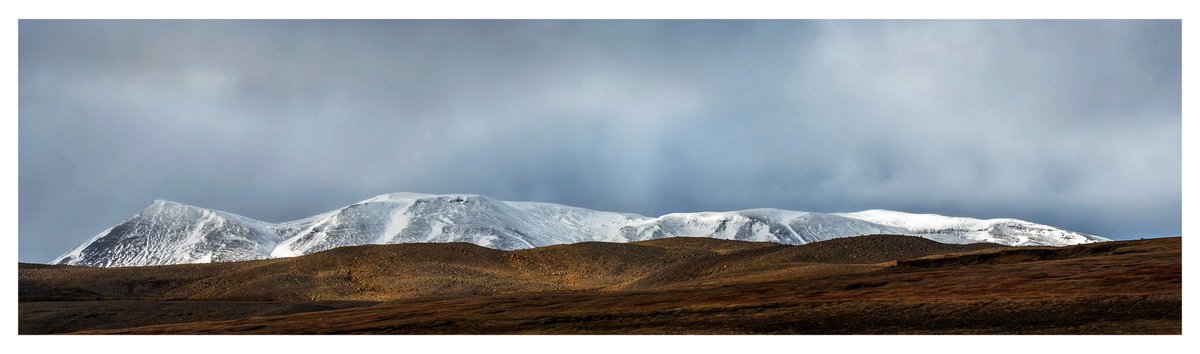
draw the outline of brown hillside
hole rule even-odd
[[[676,238],[624,244],[589,242],[514,251],[500,251],[464,243],[372,245],[340,248],[301,257],[245,262],[144,267],[103,268],[20,265],[20,301],[98,300],[103,299],[280,301],[350,300],[361,301],[383,301],[423,297],[589,289],[651,289],[702,284],[741,282],[871,271],[878,267],[830,267],[813,263],[866,264],[948,252],[962,252],[999,245],[947,245],[915,237],[882,235],[829,241],[799,246],[699,238]]]
[[[866,236],[795,246],[698,238],[676,238],[626,244],[584,243],[515,251],[498,251],[468,244],[413,244],[346,247],[301,257],[247,262],[106,269],[22,264],[19,272],[20,333],[55,333],[96,330],[100,333],[1179,333],[1181,320],[1181,243],[1179,238],[1113,242],[1067,247],[1004,247],[990,244],[948,245],[908,236]]]

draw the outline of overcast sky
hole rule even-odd
[[[295,220],[388,192],[475,193],[507,200],[548,202],[655,216],[670,212],[731,210],[764,207],[836,213],[878,208],[984,218],[1013,217],[1118,239],[1181,234],[1181,22],[1177,21],[110,21],[21,21],[19,27],[19,260],[45,263],[160,198],[272,221]]]

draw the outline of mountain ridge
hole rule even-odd
[[[338,247],[371,244],[442,242],[466,242],[494,249],[510,250],[583,242],[629,242],[684,236],[791,244],[803,244],[844,237],[874,234],[912,235],[946,243],[989,242],[1013,246],[1028,245],[1057,246],[1096,242],[1108,239],[1015,219],[978,219],[926,214],[915,214],[877,209],[851,213],[823,213],[763,208],[721,212],[671,213],[654,218],[630,213],[607,212],[551,203],[502,201],[478,194],[426,194],[402,192],[378,195],[344,207],[297,220],[273,223],[225,212],[159,199],[123,222],[108,229],[50,262],[56,264],[108,267],[218,262],[288,257],[309,254]]]

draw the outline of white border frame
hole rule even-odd
[[[6,225],[9,249],[2,260],[12,268],[17,264],[18,211],[17,44],[18,19],[75,18],[351,18],[711,18],[802,19],[892,18],[903,19],[946,18],[992,19],[1003,18],[1152,18],[1183,19],[1183,181],[1197,180],[1196,165],[1187,159],[1196,148],[1195,119],[1186,102],[1198,102],[1190,85],[1196,81],[1195,71],[1188,69],[1189,58],[1194,58],[1196,32],[1190,22],[1197,15],[1181,1],[1144,0],[1133,2],[1101,1],[1049,1],[1045,0],[973,1],[922,0],[912,1],[856,0],[822,4],[790,3],[759,0],[742,0],[734,2],[700,1],[548,1],[544,0],[404,2],[385,3],[359,0],[325,1],[172,1],[112,0],[108,1],[28,1],[1,5],[11,17],[3,28],[5,49],[5,105],[12,118],[4,119],[2,146],[4,197],[1,225]],[[1185,336],[691,336],[167,336],[17,336],[16,271],[5,272],[1,293],[10,305],[4,308],[4,333],[17,338],[4,350],[13,354],[64,351],[176,354],[229,350],[253,352],[435,351],[439,353],[463,351],[536,353],[699,352],[785,351],[920,353],[955,352],[987,353],[1082,352],[1182,352],[1191,336],[1185,325]],[[1195,230],[1194,188],[1183,185],[1183,231]],[[1184,294],[1194,294],[1195,262],[1184,262]],[[1191,324],[1196,318],[1188,300],[1184,307],[1184,324]],[[1185,248],[1185,259],[1194,259],[1195,250]]]

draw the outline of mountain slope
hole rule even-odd
[[[869,210],[855,213],[844,213],[840,215],[877,224],[906,230],[911,234],[922,236],[937,241],[951,243],[978,242],[986,242],[1010,245],[1031,245],[1054,246],[1081,244],[1109,240],[1101,237],[1063,230],[1048,226],[1020,220],[1007,218],[983,220],[959,217],[950,217],[933,214],[914,214],[884,210]]]
[[[108,267],[115,266],[150,265],[236,261],[266,258],[282,238],[274,232],[272,224],[228,213],[201,208],[163,200],[157,200],[131,218],[99,234],[83,244],[56,259],[51,263]]]
[[[502,201],[479,195],[433,195],[409,193],[396,193],[377,196],[342,208],[295,221],[271,223],[223,212],[159,200],[127,221],[103,232],[51,263],[107,267],[219,262],[298,256],[339,247],[370,244],[466,242],[494,249],[509,250],[592,241],[609,242],[632,242],[682,236],[696,236],[735,240],[802,244],[844,237],[874,234],[894,234],[918,236],[946,243],[992,242],[1007,245],[1070,245],[1107,240],[1103,238],[1013,219],[983,220],[877,210],[840,214],[761,209],[726,212],[673,213],[654,218],[633,214],[597,211],[548,203]]]

